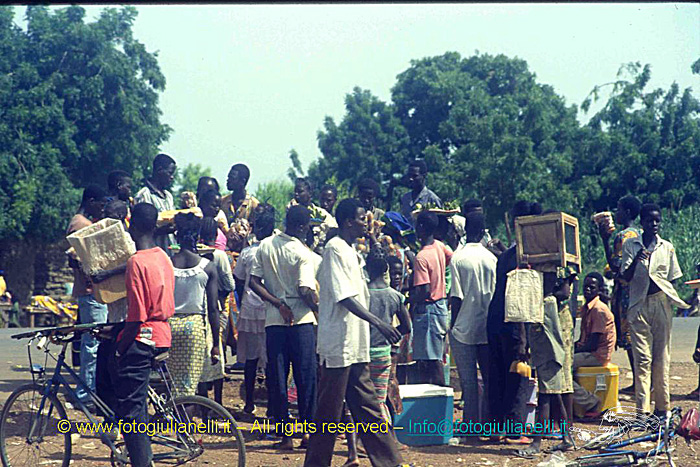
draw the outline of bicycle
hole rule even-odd
[[[13,335],[14,340],[29,338],[28,353],[32,381],[16,389],[8,398],[0,414],[0,459],[5,467],[20,465],[35,465],[48,462],[68,467],[71,462],[72,446],[72,435],[78,432],[77,425],[68,420],[66,409],[58,397],[61,387],[73,402],[75,410],[82,413],[93,426],[103,426],[97,432],[102,443],[111,449],[110,461],[113,466],[130,465],[123,441],[117,442],[114,427],[120,426],[114,413],[80,378],[65,361],[65,355],[70,343],[80,338],[83,332],[89,332],[101,339],[100,332],[110,324],[85,324],[50,328]],[[154,358],[153,368],[160,379],[160,392],[154,388],[152,380],[148,390],[149,423],[153,426],[175,428],[154,433],[151,437],[154,462],[212,464],[211,450],[227,450],[227,457],[240,467],[245,466],[245,445],[235,420],[228,410],[214,401],[200,396],[172,396],[173,384],[165,362],[168,356],[166,352]],[[87,402],[94,404],[94,414],[80,401],[64,375],[65,370],[87,394]],[[38,339],[37,348],[45,354],[44,366],[32,363],[31,346]],[[50,357],[56,365],[50,378],[45,378],[46,367]],[[60,352],[57,357],[50,351],[49,344],[61,346]],[[96,417],[103,417],[105,422],[100,425]],[[201,430],[202,422],[207,430]]]
[[[639,465],[651,464],[656,462],[658,456],[665,456],[668,463],[671,467],[675,466],[672,457],[673,449],[670,444],[676,437],[681,418],[681,408],[675,406],[663,420],[653,417],[638,419],[617,429],[599,436],[586,443],[583,448],[600,450],[600,453],[580,457],[566,464],[569,467],[609,467]],[[636,450],[627,448],[636,444],[652,441],[657,443],[655,447],[647,451]],[[626,439],[621,439],[632,431],[640,430],[643,426],[644,434]]]

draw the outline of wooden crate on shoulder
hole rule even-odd
[[[517,217],[515,223],[516,249],[518,264],[527,263],[536,268],[545,264],[565,267],[568,264],[575,264],[581,267],[581,259],[579,237],[579,224],[577,218],[565,213],[558,212],[542,215]]]

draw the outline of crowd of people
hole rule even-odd
[[[176,172],[176,161],[163,153],[153,159],[152,172],[132,198],[132,176],[122,171],[111,172],[106,189],[89,185],[67,231],[68,235],[105,217],[121,221],[135,242],[136,252],[124,266],[86,276],[76,256],[70,258],[80,322],[113,322],[120,330],[112,342],[100,343],[84,334],[80,350],[80,375],[125,421],[143,420],[150,362],[154,355],[170,348],[169,366],[178,394],[209,394],[222,403],[226,350],[234,351],[244,371],[244,413],[256,413],[256,381],[264,379],[267,390],[267,416],[276,423],[290,421],[290,381],[294,385],[299,422],[329,422],[391,423],[402,410],[399,383],[447,384],[445,368],[448,352],[457,369],[462,391],[463,419],[506,426],[506,422],[524,422],[529,373],[521,368],[528,362],[537,371],[538,420],[572,420],[574,403],[589,417],[601,416],[601,400],[577,383],[573,375],[579,367],[608,365],[616,347],[626,350],[635,376],[632,391],[640,413],[663,414],[669,409],[669,353],[673,307],[687,308],[672,285],[682,275],[672,244],[658,236],[662,210],[628,195],[618,202],[615,220],[621,227],[614,234],[600,227],[608,265],[603,273],[591,272],[582,281],[584,304],[578,307],[578,267],[559,267],[543,274],[544,320],[536,325],[505,320],[508,274],[519,268],[515,244],[507,246],[487,232],[482,204],[474,199],[465,201],[458,210],[445,210],[441,199],[426,186],[427,167],[423,159],[410,162],[404,178],[409,189],[401,198],[398,211],[379,209],[380,186],[374,179],[362,179],[355,188],[355,197],[338,201],[335,186],[321,186],[317,205],[310,180],[299,178],[284,214],[247,192],[250,170],[242,163],[231,166],[224,197],[215,178],[202,176],[195,191],[175,199],[169,190]],[[299,433],[300,441],[282,431],[276,449],[307,448],[305,466],[330,466],[336,436],[334,432]],[[404,464],[394,431],[358,432],[363,447],[374,466],[395,466]],[[106,305],[98,302],[92,293],[95,285],[117,274],[125,274],[127,298]],[[150,443],[146,435],[123,434],[133,466],[150,465]],[[541,437],[503,432],[498,441],[527,445],[518,454],[529,458],[539,452]],[[519,201],[511,208],[510,218],[541,215],[544,209],[535,201]],[[358,442],[348,433],[348,466],[358,465]],[[572,448],[567,430],[556,450]],[[574,322],[581,317],[580,338],[574,343]],[[158,215],[182,209],[168,222]]]

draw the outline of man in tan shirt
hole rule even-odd
[[[673,244],[657,236],[662,219],[659,206],[652,204],[644,204],[641,209],[640,218],[643,231],[642,236],[628,240],[623,246],[621,272],[622,278],[630,283],[628,317],[635,368],[635,396],[637,409],[646,413],[651,413],[651,386],[654,386],[655,415],[662,416],[670,409],[669,373],[670,367],[670,348],[673,311],[673,306],[684,309],[689,307],[678,295],[673,285],[682,275]]]

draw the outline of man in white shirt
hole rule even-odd
[[[291,363],[298,396],[299,422],[312,422],[316,405],[316,390],[317,370],[315,330],[318,301],[316,290],[316,255],[303,242],[309,229],[310,213],[305,206],[293,206],[287,211],[285,232],[267,238],[260,243],[252,264],[250,284],[251,289],[266,302],[266,320],[265,325],[268,368],[268,390],[271,417],[277,422],[289,423],[287,380]],[[277,447],[281,449],[293,449],[292,438],[284,434],[282,441]],[[308,441],[308,435],[304,435],[303,444]]]
[[[637,409],[645,413],[651,413],[651,385],[654,387],[655,414],[660,416],[665,414],[670,408],[670,389],[669,382],[671,333],[673,312],[673,306],[684,309],[690,307],[678,295],[672,283],[683,276],[672,244],[658,236],[661,219],[661,212],[659,206],[652,204],[643,204],[640,214],[640,219],[643,230],[642,236],[630,239],[623,244],[621,272],[621,277],[629,283],[629,298],[628,317],[635,369],[635,396]]]
[[[339,234],[326,243],[319,272],[320,292],[318,342],[321,372],[319,387],[319,397],[315,420],[316,432],[311,435],[304,466],[327,466],[331,464],[336,433],[327,429],[329,423],[340,423],[344,399],[347,403],[354,421],[368,426],[372,423],[383,423],[382,413],[376,398],[369,370],[370,324],[376,327],[393,345],[401,338],[400,332],[368,311],[369,291],[362,273],[362,259],[353,247],[357,239],[365,235],[367,226],[365,210],[357,199],[345,199],[339,203],[336,209],[336,217],[339,227]],[[362,431],[358,432],[373,466],[394,467],[403,462],[393,435],[380,432]]]
[[[453,254],[450,266],[452,273],[452,285],[450,293],[451,310],[451,338],[450,343],[453,357],[456,363],[460,381],[464,406],[463,420],[471,420],[475,422],[489,419],[486,398],[488,381],[487,374],[489,352],[487,337],[487,320],[488,310],[495,287],[497,258],[481,243],[484,233],[484,215],[473,211],[466,216],[465,230],[467,243]],[[477,374],[477,361],[484,383],[484,395],[479,402]],[[479,418],[480,401],[483,417]]]

